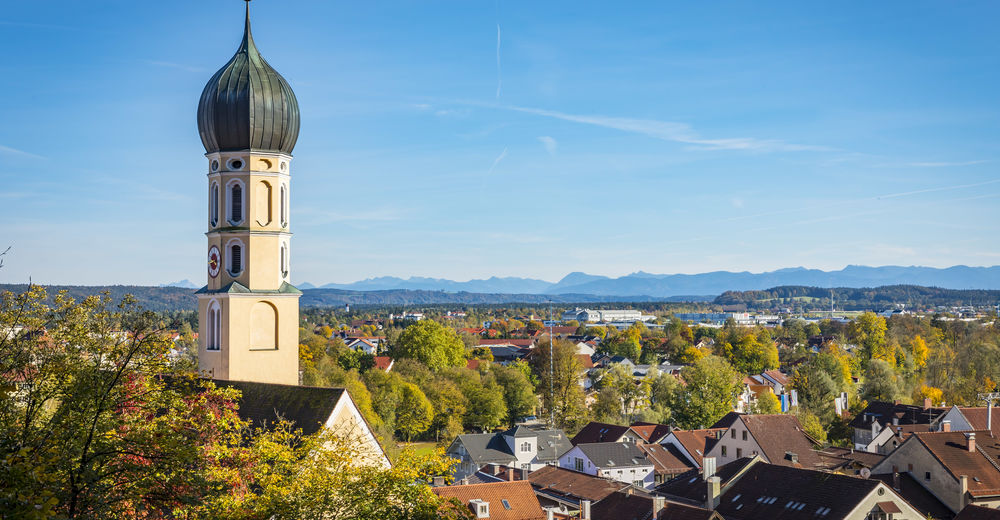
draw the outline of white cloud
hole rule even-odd
[[[788,143],[780,140],[767,140],[745,137],[711,139],[703,137],[688,124],[675,122],[594,115],[578,115],[543,109],[515,106],[496,107],[505,109],[568,121],[614,129],[648,136],[656,139],[693,145],[698,148],[709,150],[789,151],[831,151],[829,147]]]
[[[556,155],[557,147],[557,142],[553,137],[549,136],[539,136],[538,139],[544,146],[547,152],[551,155]]]

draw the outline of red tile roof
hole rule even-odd
[[[797,418],[792,415],[774,414],[772,415],[742,415],[740,418],[761,449],[768,462],[773,464],[811,469],[824,466],[824,462],[814,450],[815,446],[812,441],[804,432]],[[790,452],[798,456],[798,463],[793,462],[787,455]]]
[[[660,441],[664,437],[671,432],[670,426],[659,424],[636,422],[629,427],[646,442],[651,442],[655,443]]]
[[[567,469],[548,465],[540,469],[529,473],[527,479],[536,490],[548,494],[556,494],[581,500],[585,499],[594,502],[600,501],[611,494],[626,487],[627,484]]]
[[[688,460],[674,445],[646,444],[638,444],[637,446],[645,453],[648,460],[653,463],[655,473],[659,474],[674,475],[682,473],[695,468]]]
[[[593,443],[616,442],[629,430],[628,426],[617,425],[592,421],[586,425],[570,440],[574,446],[583,443]]]
[[[433,488],[434,492],[444,498],[455,498],[467,505],[473,500],[481,500],[489,503],[489,519],[494,520],[543,520],[547,517],[540,505],[532,487],[528,481],[516,481],[512,482],[502,482],[441,487]]]
[[[940,462],[957,482],[962,474],[968,476],[968,492],[975,497],[1000,495],[1000,471],[997,467],[997,461],[1000,457],[1000,442],[986,430],[971,432],[937,432],[915,433],[914,437]],[[976,434],[976,451],[972,452],[968,451],[966,434]]]
[[[583,354],[578,354],[576,355],[584,369],[590,369],[594,367],[593,361],[589,355]]]
[[[726,428],[715,428],[713,429],[679,430],[675,430],[671,432],[700,467],[702,460],[705,454],[716,443],[718,433],[726,431]]]
[[[978,506],[970,504],[964,508],[959,513],[953,520],[1000,520],[1000,510],[993,509],[986,507]]]
[[[985,407],[958,407],[962,414],[969,422],[973,430],[987,430],[988,416],[988,409]],[[1000,407],[992,413],[992,420],[989,421],[995,436],[1000,436]]]
[[[390,370],[394,362],[392,358],[388,356],[374,356],[375,368],[386,372]]]
[[[481,338],[479,341],[479,345],[513,345],[521,347],[528,347],[535,344],[535,340],[529,339],[493,339]]]

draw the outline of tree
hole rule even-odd
[[[531,414],[537,404],[537,399],[534,392],[534,387],[523,372],[516,368],[497,365],[491,369],[497,382],[503,388],[503,396],[507,411],[507,421],[512,427],[517,420]]]
[[[689,429],[709,427],[734,408],[743,377],[724,359],[716,356],[705,356],[682,371],[682,378],[687,385],[679,392],[674,401],[673,410],[678,423],[681,427]]]
[[[400,397],[400,405],[396,415],[396,427],[404,436],[407,442],[410,442],[413,436],[425,432],[431,426],[434,416],[433,407],[425,395],[414,383],[404,383],[401,388]]]
[[[751,413],[756,414],[776,414],[781,413],[781,405],[779,399],[770,391],[762,391],[757,396],[756,401],[751,409]]]
[[[929,353],[929,350],[926,342],[919,334],[913,337],[910,343],[910,350],[914,365],[918,369],[922,369],[926,366]]]
[[[861,394],[862,398],[869,400],[892,401],[899,395],[899,382],[896,374],[893,368],[885,361],[878,359],[873,359],[869,364],[868,368],[865,372],[861,390]]]
[[[485,385],[465,390],[469,400],[469,407],[465,422],[471,427],[478,428],[484,432],[491,431],[503,424],[508,414],[504,399],[502,387],[491,381]]]
[[[583,368],[576,354],[576,345],[571,342],[563,340],[557,340],[552,343],[551,356],[548,342],[543,342],[535,349],[530,363],[539,382],[537,387],[542,398],[542,404],[546,414],[551,414],[554,418],[554,426],[561,429],[573,431],[587,422],[587,409],[585,403],[585,396],[580,381]]]
[[[395,347],[395,357],[417,359],[426,365],[434,372],[450,366],[461,366],[465,364],[465,347],[455,331],[431,320],[422,320],[408,326],[400,336]]]
[[[636,381],[627,365],[621,364],[615,364],[605,372],[599,383],[601,393],[611,389],[618,398],[618,416],[622,417],[627,421],[631,422],[639,411],[649,405],[650,391],[650,383],[646,378]]]
[[[879,352],[881,348],[885,346],[887,326],[885,319],[872,312],[865,312],[852,321],[848,328],[848,333],[850,340],[861,348],[861,356],[863,360],[871,359],[873,355]]]

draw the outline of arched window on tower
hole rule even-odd
[[[287,189],[285,185],[282,185],[280,189],[280,218],[282,227],[286,227],[288,223],[287,208]]]
[[[213,300],[209,304],[207,315],[207,333],[206,350],[220,350],[221,346],[221,310],[217,301]]]
[[[230,187],[230,221],[234,224],[239,223],[243,221],[243,202],[242,185],[239,183],[233,183]]]
[[[213,228],[218,225],[219,217],[219,187],[218,183],[212,183],[210,191],[210,224]]]
[[[229,249],[229,271],[232,276],[238,276],[243,269],[242,264],[242,248],[240,244],[232,244]]]
[[[287,278],[289,269],[288,268],[288,248],[286,244],[282,244],[280,250],[280,254],[281,274],[282,278]]]

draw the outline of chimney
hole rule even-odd
[[[899,418],[896,416],[895,415],[892,419],[892,422],[893,426],[898,426],[899,422]]]
[[[546,510],[546,520],[554,520],[554,512],[552,508],[550,508]]]
[[[506,476],[508,481],[514,481],[515,479],[515,475],[516,469],[511,467],[507,467],[506,470]]]
[[[431,486],[436,487],[440,487],[445,485],[445,478],[440,476],[433,477]]]
[[[928,397],[929,398],[925,398],[923,404],[923,408],[926,410],[930,409],[932,405],[932,402],[930,398]]]
[[[901,490],[900,489],[900,476],[898,472],[899,471],[894,471],[893,474],[893,489],[897,491]]]
[[[713,476],[708,479],[707,484],[706,504],[706,508],[713,511],[717,508],[720,502],[721,486],[721,482],[720,478],[716,476]]]
[[[959,510],[963,509],[967,504],[968,482],[968,477],[965,475],[961,475],[959,479],[960,486],[959,493],[960,493],[959,500]]]
[[[794,464],[797,464],[799,461],[797,453],[789,451],[786,451],[785,458]]]
[[[580,515],[581,520],[591,520],[591,501],[586,499],[581,501],[581,517]]]
[[[711,477],[715,475],[716,469],[716,461],[715,457],[705,457],[702,462],[702,466],[703,480],[707,481]]]
[[[941,422],[941,431],[944,432],[950,432],[951,430],[951,424],[950,420],[946,420]]]
[[[894,400],[894,406],[899,406],[901,403],[901,401],[897,399],[898,400]]]
[[[658,518],[666,506],[664,497],[655,496],[653,497],[652,512],[652,519],[654,520]]]
[[[897,427],[896,430],[896,436],[901,439],[902,439],[903,435],[902,431],[902,427]]]
[[[970,432],[965,434],[967,442],[967,451],[972,452],[976,452],[976,436],[974,432]]]

